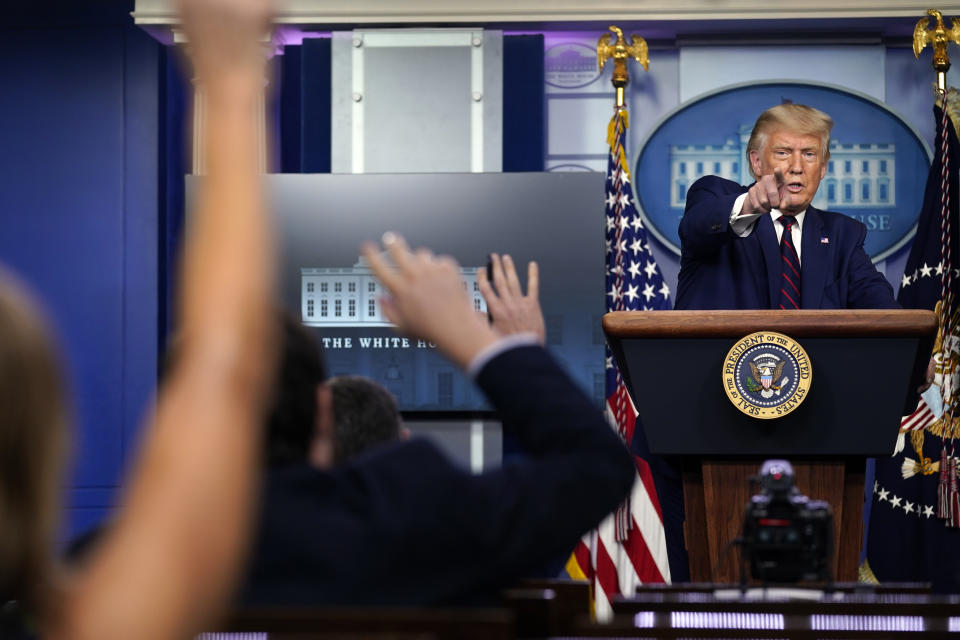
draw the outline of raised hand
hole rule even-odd
[[[214,625],[230,599],[246,550],[255,512],[264,410],[269,398],[277,349],[274,304],[275,247],[259,173],[258,150],[259,120],[256,107],[264,85],[261,40],[269,25],[271,1],[263,0],[179,0],[183,24],[208,99],[203,143],[208,154],[207,175],[198,187],[184,253],[180,288],[178,352],[143,435],[142,449],[114,525],[88,563],[72,577],[58,610],[56,625],[41,634],[46,638],[136,638],[140,640],[191,638]],[[245,266],[242,276],[234,272],[238,264]]]
[[[740,215],[760,214],[768,213],[774,208],[786,211],[790,209],[790,195],[786,190],[786,182],[782,169],[776,168],[773,173],[764,175],[757,179],[756,183],[748,190]]]
[[[229,80],[222,75],[237,71],[251,70],[258,74],[262,73],[266,60],[262,48],[264,39],[269,33],[275,0],[178,0],[178,6],[188,41],[188,48],[198,76],[202,81]]]
[[[501,257],[497,254],[491,254],[493,284],[489,282],[484,271],[478,272],[478,287],[485,300],[492,319],[493,327],[500,335],[507,335],[521,333],[536,333],[541,345],[545,343],[545,324],[538,298],[539,279],[537,262],[528,262],[527,294],[524,294],[512,259],[508,254]]]
[[[361,250],[370,267],[389,294],[380,300],[382,312],[402,333],[435,343],[455,363],[464,368],[484,348],[497,340],[497,333],[474,311],[471,301],[464,288],[458,265],[450,256],[436,256],[429,250],[422,248],[413,253],[402,237],[388,232],[383,239],[383,244],[393,264],[389,264],[376,245],[368,244]]]

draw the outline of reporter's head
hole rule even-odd
[[[300,463],[306,460],[315,435],[318,418],[318,394],[320,385],[327,379],[327,370],[321,347],[309,330],[296,319],[288,314],[283,314],[281,319],[279,366],[274,380],[271,402],[267,417],[266,462],[272,466]]]
[[[402,422],[395,398],[389,391],[369,378],[358,376],[339,376],[330,379],[328,383],[332,396],[333,434],[335,462],[341,463],[375,446],[401,439]]]
[[[56,349],[42,314],[25,289],[8,274],[0,270],[0,520],[3,530],[0,540],[0,601],[11,599],[24,600],[26,609],[35,613],[45,604],[45,590],[50,586],[53,542],[55,537],[67,436],[68,416],[65,386]]]

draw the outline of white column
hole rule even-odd
[[[192,110],[191,153],[191,175],[205,175],[207,154],[203,144],[206,119],[206,103],[203,86],[198,83],[191,69],[191,84],[193,89]],[[258,141],[258,158],[259,170],[264,174],[268,169],[268,160],[266,112],[266,89],[269,84],[269,76],[264,81],[257,105]],[[265,39],[263,44],[262,51],[266,59],[270,60],[278,50],[281,45],[272,39]],[[182,47],[188,58],[190,54],[190,47],[182,31],[174,29],[174,43]]]

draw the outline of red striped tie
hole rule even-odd
[[[792,215],[782,215],[778,220],[783,227],[780,246],[781,250],[782,273],[781,278],[779,305],[779,309],[800,309],[800,296],[801,286],[799,257],[794,246],[791,230],[796,220]]]

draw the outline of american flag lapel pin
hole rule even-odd
[[[829,244],[829,238],[825,236],[820,238],[820,243],[823,244]]]

